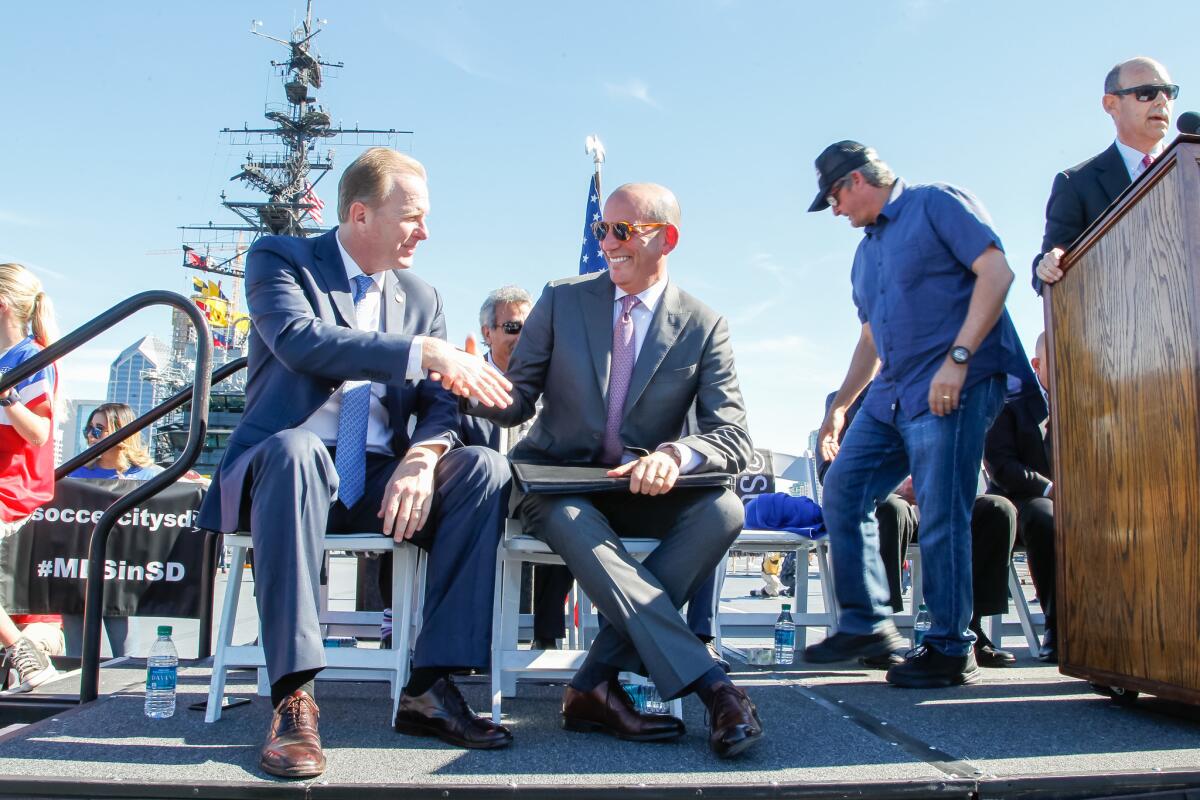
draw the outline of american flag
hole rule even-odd
[[[311,184],[307,184],[306,190],[301,199],[302,203],[310,204],[312,207],[308,209],[308,217],[317,225],[323,225],[322,210],[325,204],[317,195],[314,188]]]
[[[592,223],[601,219],[599,182],[597,174],[593,174],[589,181],[583,237],[579,267],[579,275],[605,270],[607,266],[600,246],[591,229]]]

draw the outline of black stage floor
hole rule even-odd
[[[1200,712],[1148,698],[1123,708],[1022,652],[1017,667],[986,671],[983,683],[951,690],[900,690],[882,683],[882,673],[859,669],[777,670],[735,664],[735,679],[750,691],[764,722],[767,740],[738,761],[719,761],[708,752],[703,707],[692,698],[684,702],[687,736],[670,744],[637,744],[563,731],[556,724],[561,687],[528,683],[503,708],[516,742],[504,751],[462,751],[437,742],[399,735],[389,727],[390,701],[384,684],[321,682],[317,688],[329,770],[314,782],[289,782],[266,777],[257,771],[257,752],[269,721],[269,701],[258,697],[210,725],[186,706],[204,698],[209,673],[203,664],[181,668],[179,709],[173,720],[151,721],[142,715],[143,665],[138,661],[104,669],[101,700],[0,734],[0,796],[47,797],[439,797],[710,797],[1103,797],[1168,792],[1161,797],[1200,797]],[[467,679],[463,689],[477,711],[487,708],[487,690],[481,679]],[[229,694],[253,697],[252,672],[232,673]],[[50,688],[65,693],[77,679],[68,676]]]

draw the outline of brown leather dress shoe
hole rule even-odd
[[[275,709],[266,741],[261,752],[260,767],[265,773],[286,778],[310,778],[322,774],[326,768],[326,760],[323,754],[318,726],[319,710],[314,700],[304,691],[298,690],[283,699]]]
[[[493,723],[489,718],[478,716],[472,711],[456,685],[447,677],[443,677],[424,693],[415,697],[402,692],[394,725],[395,731],[417,736],[435,737],[455,746],[474,749],[495,749],[508,746],[512,740],[512,734],[506,727]]]
[[[763,730],[755,706],[744,691],[731,683],[719,683],[712,686],[714,697],[710,711],[710,747],[720,758],[733,758],[763,738]]]
[[[612,678],[588,692],[581,692],[568,685],[563,698],[563,728],[578,732],[603,732],[623,740],[636,741],[662,741],[673,740],[684,734],[685,728],[681,719],[665,714],[647,714],[638,712],[632,700],[616,678]]]

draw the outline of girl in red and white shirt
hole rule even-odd
[[[11,535],[24,524],[35,509],[54,496],[54,455],[53,422],[57,376],[52,364],[24,379],[0,396],[0,537]],[[0,376],[34,356],[58,337],[52,306],[39,280],[19,263],[0,264]],[[16,670],[17,682],[10,692],[26,692],[52,678],[56,672],[43,645],[23,636],[6,612],[0,607],[0,643],[10,667]]]

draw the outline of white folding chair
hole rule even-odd
[[[424,553],[411,544],[398,544],[390,537],[375,533],[358,534],[328,534],[324,541],[324,552],[381,553],[392,552],[394,557],[392,576],[393,628],[391,649],[332,647],[325,650],[327,666],[320,674],[320,680],[386,680],[390,685],[394,717],[400,694],[407,681],[412,647],[419,624],[423,594]],[[220,718],[227,670],[237,668],[258,668],[260,694],[269,694],[261,632],[253,645],[233,645],[233,639],[247,550],[252,549],[252,539],[248,532],[224,535],[224,544],[231,549],[232,559],[218,633],[204,721],[213,722]],[[321,624],[370,624],[377,631],[382,620],[382,612],[340,612],[327,609],[327,593],[322,590]]]
[[[582,664],[587,649],[541,650],[519,649],[518,644],[520,616],[521,563],[564,564],[563,560],[542,541],[524,533],[520,521],[508,520],[506,531],[498,545],[493,610],[491,671],[492,719],[499,724],[502,713],[502,698],[515,696],[517,678],[521,676],[536,676],[555,679],[570,679]],[[622,538],[622,543],[629,553],[641,561],[659,545],[658,539]],[[588,602],[582,592],[576,594],[582,625],[587,614]],[[683,704],[677,699],[670,702],[671,714],[681,717]],[[641,676],[624,674],[623,679],[633,683],[643,682]],[[580,649],[588,639],[581,630],[578,640]]]

